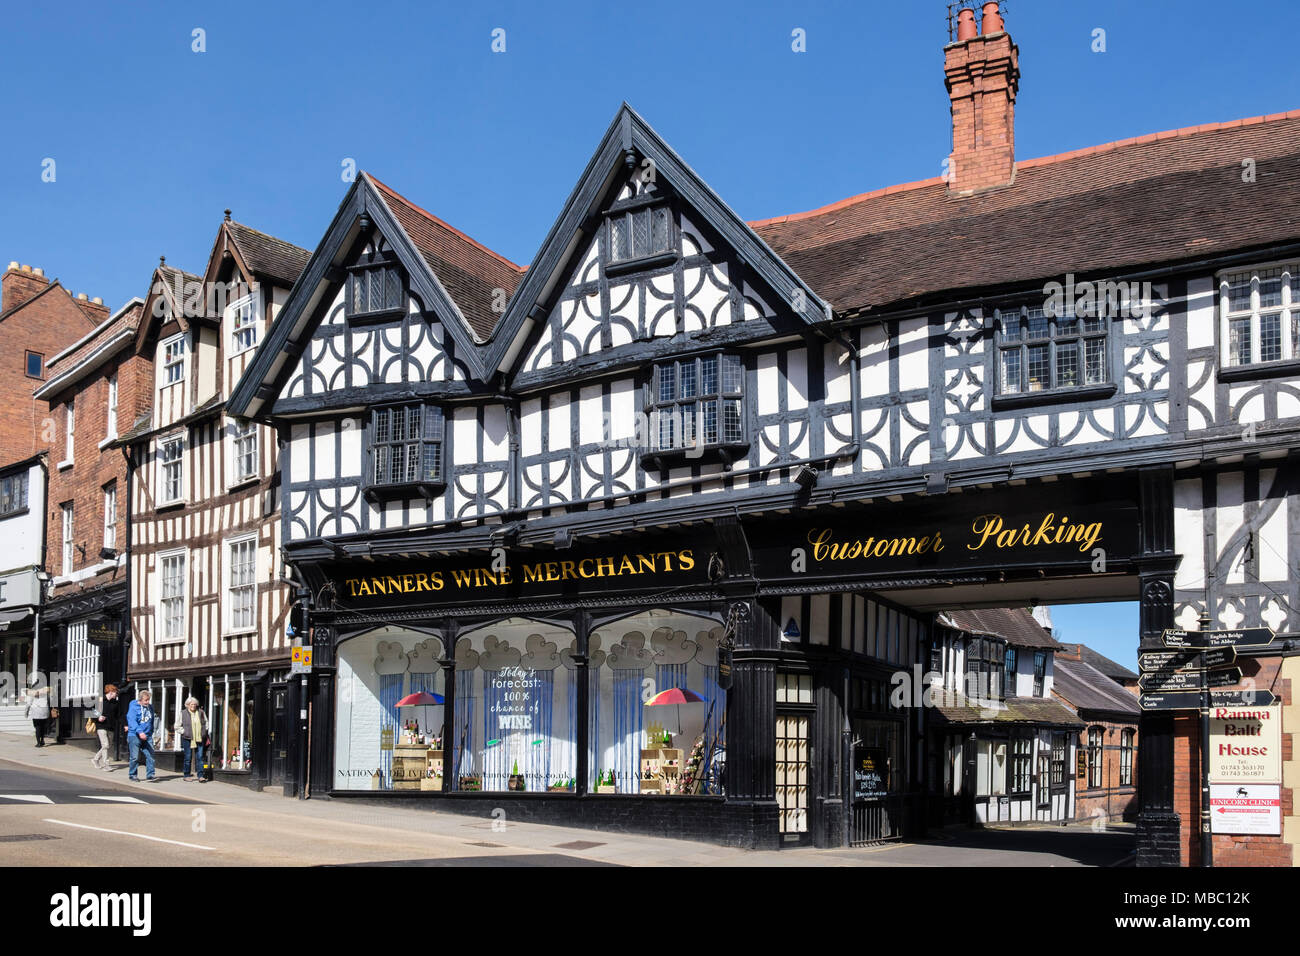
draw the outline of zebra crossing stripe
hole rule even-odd
[[[23,802],[36,803],[53,804],[53,801],[48,797],[42,794],[0,794],[0,799],[5,799]]]

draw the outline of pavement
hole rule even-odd
[[[123,762],[113,774],[91,768],[89,751],[68,745],[34,748],[31,737],[0,733],[0,866],[99,866],[105,859],[165,866],[306,866],[329,865],[458,866],[1064,866],[1131,866],[1135,832],[1130,824],[1096,830],[1091,824],[973,829],[953,826],[924,841],[855,848],[748,851],[689,841],[511,821],[485,804],[483,818],[442,811],[429,805],[413,808],[376,806],[354,800],[296,800],[218,782],[199,784],[159,770],[157,782],[128,783]]]

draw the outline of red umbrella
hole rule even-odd
[[[704,703],[704,698],[686,688],[670,688],[655,695],[645,702],[645,706],[678,705],[678,733],[681,733],[680,704]]]
[[[432,706],[444,704],[444,698],[440,696],[421,691],[421,692],[410,694],[398,701],[395,706],[399,707],[418,706]]]

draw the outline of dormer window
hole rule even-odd
[[[187,351],[187,342],[183,334],[172,338],[163,343],[162,354],[163,375],[162,380],[164,385],[170,385],[184,380]]]
[[[668,205],[661,204],[642,206],[611,212],[608,217],[609,262],[619,262],[649,258],[674,252],[675,246],[671,214]]]
[[[403,283],[400,271],[395,265],[386,264],[355,269],[348,278],[349,287],[347,298],[349,317],[382,314],[403,311]]]
[[[255,295],[249,295],[232,304],[227,311],[231,332],[231,354],[236,355],[255,347],[258,341],[259,326]]]
[[[410,492],[431,496],[444,482],[443,440],[444,436],[444,414],[440,407],[415,404],[374,409],[371,414],[369,449],[370,455],[367,494],[373,498]]]

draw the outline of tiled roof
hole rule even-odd
[[[1054,692],[1077,710],[1115,712],[1137,717],[1141,711],[1137,697],[1090,664],[1057,657],[1055,663],[1053,685]]]
[[[999,707],[980,707],[959,694],[950,694],[948,699],[941,701],[934,709],[946,722],[966,724],[1048,724],[1069,727],[1082,727],[1080,719],[1059,702],[1050,698],[1028,697],[1009,697]]]
[[[1137,674],[1082,643],[1070,644],[1062,643],[1062,648],[1073,656],[1077,656],[1085,663],[1090,665],[1112,680],[1120,682],[1138,680]],[[1057,660],[1061,660],[1061,654],[1057,653]]]
[[[292,286],[305,267],[312,253],[307,250],[234,221],[229,221],[227,225],[244,261],[253,273],[266,276],[286,286]]]
[[[202,279],[198,276],[161,263],[157,268],[158,279],[166,286],[169,296],[174,298],[179,295],[178,305],[186,317],[202,317],[204,310],[205,297],[201,295],[196,297],[190,294],[191,290],[202,283]]]
[[[1036,648],[1059,648],[1060,646],[1034,618],[1029,610],[1024,608],[996,608],[992,609],[944,611],[941,615],[941,624],[944,618],[957,629],[968,633],[992,635],[1006,639],[1009,645]]]
[[[496,289],[503,290],[502,304],[507,300],[521,280],[526,270],[487,248],[411,202],[370,175],[371,180],[386,198],[390,210],[467,320],[475,336],[482,342],[488,338],[502,313],[492,309]]]
[[[943,179],[931,179],[867,193],[814,211],[751,223],[761,237],[837,311],[876,308],[921,297],[987,287],[1184,260],[1300,238],[1300,109],[1282,114],[1159,133],[1054,156],[1018,162],[1013,183],[967,197],[950,196]],[[1254,160],[1255,181],[1243,181],[1244,159]]]

